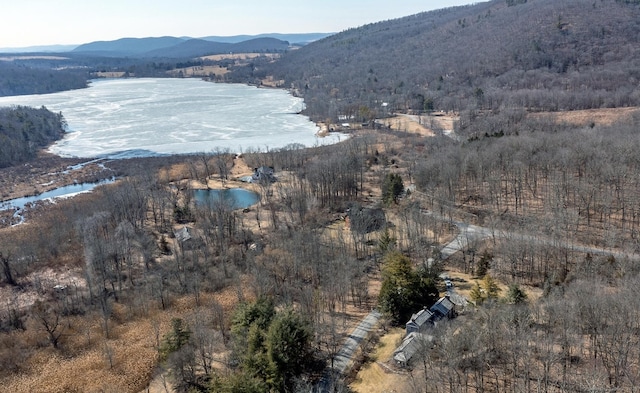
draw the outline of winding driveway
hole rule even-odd
[[[465,249],[471,243],[477,241],[485,240],[489,238],[502,238],[528,241],[535,244],[553,246],[567,249],[574,251],[594,254],[597,255],[611,255],[617,258],[629,258],[635,260],[640,260],[640,255],[605,249],[604,248],[585,246],[564,241],[555,240],[545,236],[537,236],[529,235],[513,232],[506,232],[453,220],[447,220],[456,226],[459,230],[459,234],[441,249],[441,259],[446,260],[457,252]],[[429,211],[425,214],[432,214]]]

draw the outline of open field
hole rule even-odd
[[[201,77],[220,76],[224,75],[229,72],[227,68],[215,65],[213,66],[194,66],[174,69],[168,72],[170,76],[176,77],[180,76],[189,77]]]
[[[630,120],[632,116],[640,114],[640,108],[634,107],[629,107],[625,108],[610,108],[596,109],[554,112],[531,113],[527,116],[534,118],[550,118],[556,122],[561,122],[577,126],[592,126],[596,125],[605,126],[609,126],[618,122],[626,122]]]
[[[96,72],[96,76],[102,78],[121,78],[128,74],[127,73],[123,71],[99,71],[101,72]],[[132,76],[134,75],[129,75]]]
[[[221,61],[222,60],[247,60],[252,59],[258,57],[265,56],[271,58],[276,58],[280,56],[279,54],[259,53],[231,53],[227,54],[223,54],[211,55],[202,57],[203,60]]]
[[[405,332],[403,328],[394,328],[385,333],[381,338],[374,352],[371,356],[371,362],[363,366],[349,387],[358,393],[385,393],[404,392],[407,385],[407,373],[395,369],[393,365],[393,352],[404,336]]]

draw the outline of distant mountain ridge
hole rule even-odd
[[[290,45],[287,41],[284,41],[273,38],[257,38],[237,43],[225,43],[209,41],[201,39],[190,39],[173,46],[157,49],[143,53],[142,57],[171,57],[178,58],[197,57],[207,55],[226,53],[261,52],[281,52],[289,49]]]
[[[293,45],[304,45],[324,38],[335,33],[305,33],[293,34],[271,33],[264,33],[266,34],[250,35],[220,36],[214,36],[200,37],[204,40],[225,43],[239,43],[241,42],[259,38],[273,38],[289,42]]]
[[[123,56],[139,56],[148,52],[158,51],[193,40],[199,40],[213,42],[221,44],[237,44],[258,39],[269,38],[287,42],[293,46],[302,46],[329,36],[335,33],[294,33],[290,34],[278,33],[266,33],[254,35],[210,36],[197,38],[191,37],[175,37],[171,36],[140,38],[123,38],[107,41],[95,41],[83,44],[63,45],[43,45],[23,47],[12,47],[0,48],[0,53],[63,53],[67,52],[88,53],[112,57]],[[276,48],[280,47],[279,43],[274,43]],[[188,45],[196,46],[192,42]]]
[[[123,38],[111,41],[97,41],[80,45],[71,52],[90,52],[93,54],[102,54],[106,55],[113,54],[117,56],[122,55],[137,55],[151,51],[174,46],[185,42],[185,39],[166,36],[164,37],[132,38]]]
[[[307,43],[331,35],[327,33],[295,34],[275,34],[247,35],[223,37],[214,36],[202,38],[172,37],[123,38],[111,41],[97,41],[77,46],[72,52],[77,53],[89,53],[95,55],[110,57],[137,57],[141,58],[158,57],[180,58],[187,57],[195,57],[216,54],[234,52],[281,52],[287,50],[293,44],[301,46]]]
[[[79,45],[38,45],[40,46],[16,47],[10,47],[0,48],[0,53],[58,53],[69,52],[76,48]]]

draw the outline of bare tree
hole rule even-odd
[[[62,322],[62,316],[60,310],[52,304],[48,304],[42,301],[36,301],[32,308],[32,315],[39,325],[43,328],[52,347],[58,349],[60,344],[60,340],[65,330],[65,326]]]
[[[11,258],[10,254],[5,255],[0,251],[0,265],[2,268],[4,277],[7,284],[14,286],[18,285],[13,275],[12,269]]]

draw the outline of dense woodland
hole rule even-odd
[[[433,327],[406,375],[406,392],[635,392],[640,388],[639,253],[640,207],[639,111],[610,112],[608,120],[568,121],[560,113],[568,110],[630,107],[639,105],[640,8],[635,0],[496,1],[432,12],[355,28],[314,43],[267,65],[259,59],[229,75],[228,80],[255,83],[268,74],[280,78],[306,99],[309,116],[333,122],[343,115],[362,123],[395,112],[429,113],[438,110],[460,112],[453,135],[426,137],[399,130],[364,128],[338,145],[309,149],[293,144],[279,150],[243,152],[247,167],[273,166],[279,181],[257,183],[260,203],[242,211],[222,202],[195,204],[188,184],[214,178],[226,183],[237,158],[227,152],[157,159],[137,159],[107,163],[121,179],[91,194],[53,205],[35,207],[26,226],[1,229],[0,256],[1,289],[12,288],[15,297],[0,306],[0,378],[12,391],[144,390],[157,367],[177,391],[245,392],[310,391],[335,358],[352,321],[350,313],[378,307],[385,312],[385,327],[403,324],[412,311],[433,301],[444,288],[437,275],[444,269],[466,273],[478,280],[460,317]],[[469,239],[460,252],[441,262],[439,249],[466,224],[482,226],[490,236]],[[348,392],[347,379],[337,375],[333,392]],[[21,306],[19,293],[36,293],[37,301]],[[176,229],[188,226],[190,238],[176,236]],[[62,275],[37,275],[44,271],[67,272]],[[14,108],[20,110],[39,115],[42,110]],[[528,299],[523,289],[540,295]]]
[[[477,109],[496,111],[505,108],[526,108],[530,110],[551,111],[638,105],[640,98],[637,93],[639,52],[637,46],[640,29],[640,8],[635,3],[613,0],[532,0],[525,2],[509,2],[494,0],[473,5],[445,9],[372,24],[339,33],[287,54],[280,62],[257,65],[239,75],[240,79],[253,78],[257,80],[272,74],[303,96],[308,106],[308,114],[316,120],[337,119],[339,115],[354,116],[359,121],[367,121],[394,111],[459,111]],[[388,107],[381,107],[382,102],[390,103]]]
[[[34,94],[43,94],[66,90],[82,88],[86,87],[88,75],[86,71],[76,70],[54,70],[46,67],[46,69],[19,64],[13,64],[12,62],[0,61],[0,96],[4,96]]]
[[[27,107],[15,106],[17,107],[0,108],[0,168],[11,166],[33,159],[42,148],[59,139],[65,134],[66,123],[61,113],[56,114],[51,112],[44,107],[38,109]]]

